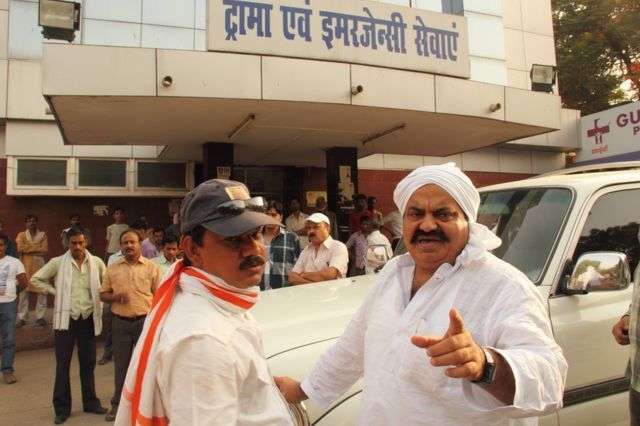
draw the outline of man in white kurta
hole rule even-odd
[[[537,416],[561,408],[567,364],[554,340],[544,302],[533,284],[520,271],[487,252],[501,243],[486,227],[475,223],[479,201],[479,195],[468,178],[452,164],[418,168],[398,185],[393,197],[403,215],[403,236],[409,252],[390,261],[380,273],[373,288],[337,343],[324,354],[305,380],[300,384],[290,378],[275,378],[281,390],[290,402],[310,398],[322,406],[330,404],[360,378],[365,378],[357,421],[359,425],[401,425],[537,424]]]

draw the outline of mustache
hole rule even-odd
[[[239,266],[240,271],[241,270],[245,270],[253,267],[262,265],[265,263],[264,259],[259,256],[249,256],[242,261]]]
[[[411,239],[410,244],[414,244],[418,242],[418,238],[423,237],[433,238],[437,238],[444,242],[448,242],[449,240],[445,233],[441,229],[437,229],[429,232],[426,232],[420,229],[416,229]]]
[[[314,237],[316,237],[316,234],[314,233],[310,233],[306,236],[309,238]]]

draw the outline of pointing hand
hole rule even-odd
[[[449,326],[444,336],[414,336],[410,339],[415,346],[426,349],[426,354],[432,366],[454,366],[445,370],[446,375],[453,378],[463,378],[469,380],[477,380],[482,377],[485,360],[484,352],[475,342],[469,332],[465,329],[463,319],[454,307],[449,313]]]

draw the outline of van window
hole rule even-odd
[[[481,193],[481,203],[478,216],[478,222],[485,225],[502,239],[502,245],[493,251],[494,255],[513,265],[524,273],[534,283],[538,282],[551,255],[572,199],[572,192],[564,188],[525,188],[513,190],[485,192]]]
[[[582,253],[597,251],[612,251],[621,252],[627,255],[631,271],[634,271],[640,258],[639,226],[640,214],[640,189],[629,190],[612,192],[601,196],[593,205],[590,211],[585,225],[580,234],[579,240],[571,260],[575,262]]]

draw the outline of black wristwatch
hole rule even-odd
[[[485,348],[481,346],[485,359],[482,375],[480,379],[471,381],[473,383],[484,385],[488,385],[493,383],[495,377],[496,371],[496,366],[495,361],[490,351]]]

